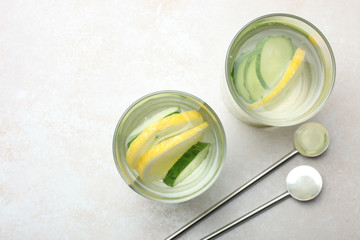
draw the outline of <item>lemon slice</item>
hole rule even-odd
[[[136,169],[138,172],[141,179],[146,182],[158,180],[164,178],[166,174],[169,170],[182,155],[192,146],[198,142],[201,138],[204,131],[208,126],[208,122],[203,122],[203,123],[180,134],[165,140],[156,145],[142,155],[138,162]]]
[[[297,48],[292,59],[291,60],[289,65],[284,74],[282,78],[276,86],[276,87],[271,90],[265,97],[258,101],[252,104],[248,104],[249,108],[254,109],[259,107],[263,105],[269,101],[277,95],[286,85],[289,81],[294,75],[297,69],[298,69],[302,62],[305,56],[305,52],[302,48]]]
[[[128,148],[130,145],[137,136],[147,127],[157,121],[173,114],[180,113],[180,107],[176,106],[178,107],[174,107],[168,108],[154,115],[150,118],[146,120],[141,124],[134,129],[128,136],[126,140],[127,146]]]
[[[145,128],[134,140],[130,145],[128,149],[126,154],[126,158],[128,163],[132,168],[136,168],[139,158],[147,151],[153,146],[164,139],[171,137],[177,134],[181,133],[202,123],[203,121],[201,114],[194,110],[176,114],[174,114],[159,120]]]

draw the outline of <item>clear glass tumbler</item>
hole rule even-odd
[[[333,88],[335,81],[335,59],[329,43],[323,34],[311,23],[299,17],[287,14],[270,14],[258,18],[245,25],[235,36],[230,45],[227,53],[225,67],[226,84],[224,88],[224,99],[230,111],[237,117],[247,123],[259,126],[288,126],[298,124],[309,119],[319,112],[327,100]],[[240,70],[248,73],[237,65],[245,55],[252,52],[255,58],[260,56],[259,46],[268,39],[275,36],[284,36],[284,39],[290,39],[293,45],[294,49],[300,48],[305,50],[306,54],[301,63],[301,67],[291,79],[282,90],[271,96],[267,96],[266,100],[259,104],[251,104],[246,98],[237,85],[240,80],[242,85],[247,86],[243,82],[247,81],[251,83],[251,74],[244,75]],[[261,68],[258,66],[264,62],[256,60],[256,76],[261,75]],[[273,63],[269,61],[267,66],[271,68]],[[244,69],[251,64],[247,63]],[[245,89],[251,94],[251,90]],[[246,60],[249,62],[251,57]]]
[[[224,130],[220,121],[215,113],[205,102],[194,96],[184,92],[176,91],[162,91],[149,94],[141,98],[131,105],[120,118],[116,127],[113,139],[113,154],[116,166],[124,181],[137,193],[147,198],[162,202],[173,203],[186,201],[195,197],[202,193],[212,185],[219,175],[224,162],[226,151],[226,140]],[[205,132],[201,141],[210,143],[210,148],[206,158],[198,168],[189,176],[183,181],[174,187],[170,187],[166,185],[160,180],[152,182],[145,182],[141,179],[136,171],[129,166],[126,160],[126,154],[127,148],[126,143],[126,139],[130,132],[137,126],[156,113],[167,108],[176,106],[179,106],[182,111],[197,110],[209,125]]]

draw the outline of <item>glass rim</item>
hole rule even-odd
[[[119,119],[115,128],[112,145],[113,155],[114,162],[119,173],[122,178],[129,187],[134,191],[140,195],[148,199],[166,203],[178,203],[187,201],[196,197],[204,192],[216,181],[220,174],[226,157],[226,153],[227,147],[225,131],[223,126],[219,118],[215,112],[206,102],[199,98],[189,93],[181,91],[175,90],[161,90],[159,91],[151,92],[139,98],[131,104],[124,112]],[[121,164],[118,159],[117,150],[117,135],[122,124],[124,119],[128,116],[129,112],[138,104],[143,101],[154,96],[163,94],[173,94],[190,98],[193,101],[197,101],[203,105],[211,114],[211,115],[215,120],[217,126],[221,134],[222,145],[220,157],[220,163],[215,173],[212,177],[210,181],[200,189],[195,192],[183,196],[175,197],[162,197],[155,194],[150,193],[146,193],[146,191],[143,191],[134,185],[127,175]]]
[[[301,17],[294,15],[286,13],[272,13],[263,15],[252,20],[243,26],[235,35],[230,43],[226,54],[225,63],[225,76],[228,89],[232,97],[235,101],[238,106],[249,116],[253,119],[260,124],[271,126],[279,126],[277,127],[286,126],[290,126],[295,125],[308,120],[318,113],[323,107],[330,95],[333,89],[335,83],[336,75],[336,66],[335,57],[332,49],[329,42],[325,36],[317,27],[307,20]],[[253,114],[249,109],[243,106],[236,96],[236,92],[231,88],[231,82],[232,82],[228,68],[230,53],[231,55],[231,50],[239,36],[250,26],[264,19],[271,18],[273,17],[278,17],[294,19],[304,23],[316,32],[321,38],[324,42],[329,53],[331,61],[331,76],[329,89],[326,94],[322,102],[313,110],[307,115],[299,119],[293,121],[289,121],[285,123],[268,121],[262,119],[258,116]]]

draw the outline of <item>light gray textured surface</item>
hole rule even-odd
[[[0,239],[160,239],[164,238],[288,152],[292,149],[292,136],[296,127],[261,129],[245,125],[230,114],[221,99],[220,86],[223,82],[225,56],[229,43],[238,30],[252,19],[267,13],[280,12],[295,14],[308,20],[318,27],[328,39],[336,56],[337,76],[334,90],[324,109],[312,120],[323,124],[329,131],[331,138],[330,147],[324,155],[315,159],[307,159],[299,155],[275,172],[183,235],[181,239],[197,239],[283,192],[287,173],[295,166],[306,164],[313,166],[322,174],[324,182],[323,192],[314,201],[303,203],[289,199],[222,236],[221,239],[318,239],[323,240],[360,239],[359,217],[360,213],[360,197],[359,98],[360,41],[359,16],[360,2],[356,0],[342,1],[263,1],[156,1],[0,1]],[[147,93],[164,89],[174,89],[188,92],[202,98],[217,112],[225,128],[228,144],[228,153],[222,173],[216,183],[202,195],[185,203],[170,205],[144,199],[131,190],[122,180],[115,167],[112,156],[112,135],[119,117],[132,102]]]

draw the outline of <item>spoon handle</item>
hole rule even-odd
[[[165,240],[170,240],[174,239],[182,233],[198,222],[218,208],[246,189],[257,181],[289,159],[293,156],[299,152],[295,149],[276,162],[256,176],[241,186],[221,200],[208,209],[178,230],[171,235],[166,238]]]
[[[262,205],[247,213],[241,217],[231,222],[215,231],[202,239],[203,240],[207,240],[211,239],[228,230],[238,224],[244,221],[258,213],[275,204],[289,196],[290,194],[287,190],[286,192],[271,200]]]

